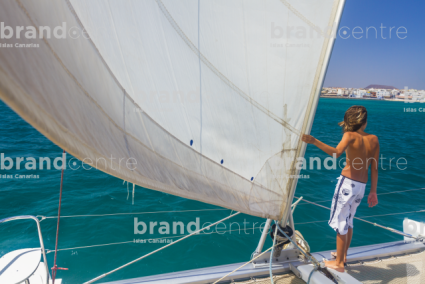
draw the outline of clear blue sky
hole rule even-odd
[[[328,87],[334,86],[363,88],[371,84],[389,85],[398,88],[408,87],[418,89],[425,89],[425,1],[419,0],[396,1],[392,0],[347,0],[339,28],[346,26],[351,30],[346,29],[341,30],[341,36],[350,38],[344,39],[338,35],[335,44],[323,86]],[[396,29],[403,25],[407,29],[407,34],[399,34],[400,37],[408,36],[404,39],[397,38]],[[352,29],[357,26],[363,28],[363,33],[353,34],[357,37],[364,36],[360,39],[353,38]],[[377,38],[373,29],[369,29],[368,37],[366,40],[366,27],[374,26],[378,31]],[[392,31],[391,39],[389,39],[389,27],[395,27]],[[348,31],[347,35],[342,34],[344,30]],[[387,28],[381,30],[381,24]],[[361,32],[358,28],[354,31]],[[399,31],[405,31],[402,27]]]

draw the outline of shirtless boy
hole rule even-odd
[[[340,272],[344,272],[344,266],[348,249],[350,245],[353,233],[353,220],[356,210],[364,196],[365,188],[368,178],[368,169],[371,165],[371,188],[368,198],[369,208],[378,204],[377,193],[379,150],[379,142],[377,136],[364,132],[367,125],[367,111],[365,107],[361,106],[352,106],[346,112],[344,116],[344,121],[339,123],[343,130],[344,134],[340,142],[336,148],[330,146],[320,141],[309,135],[303,135],[302,141],[316,146],[329,155],[339,157],[345,150],[346,154],[346,165],[342,171],[334,193],[331,209],[331,214],[329,225],[337,232],[337,252],[332,254],[337,259],[325,262],[326,267],[334,269]]]

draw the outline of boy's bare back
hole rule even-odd
[[[379,158],[379,143],[378,138],[374,135],[366,133],[363,131],[356,132],[346,132],[343,136],[348,136],[347,139],[351,142],[346,149],[346,165],[342,171],[341,174],[351,179],[366,183],[368,179],[368,169],[372,164],[372,168],[377,168],[377,162]]]

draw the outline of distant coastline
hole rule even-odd
[[[341,99],[358,100],[366,100],[383,101],[393,101],[402,102],[406,101],[404,99],[388,98],[376,99],[378,98],[360,97],[356,97],[340,96],[330,95],[332,96],[320,95],[320,98],[324,98]]]
[[[369,99],[373,99],[389,101],[394,101],[425,102],[425,90],[408,89],[407,86],[403,89],[397,89],[393,86],[379,85],[370,85],[365,88],[353,88],[331,87],[323,87],[321,93],[321,97],[334,98],[348,98],[368,100]]]

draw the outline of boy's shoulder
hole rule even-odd
[[[369,138],[369,141],[374,142],[379,144],[379,140],[377,136],[377,135],[372,134],[368,133],[367,132],[365,136],[368,140]]]
[[[369,141],[379,143],[378,137],[376,135],[368,133],[360,134],[356,132],[352,132],[346,131],[348,132],[345,132],[343,136],[344,136],[351,140],[352,139],[354,139],[362,137],[368,139]]]
[[[372,134],[368,133],[366,133],[367,135],[366,136],[370,139],[378,139],[377,135]]]

